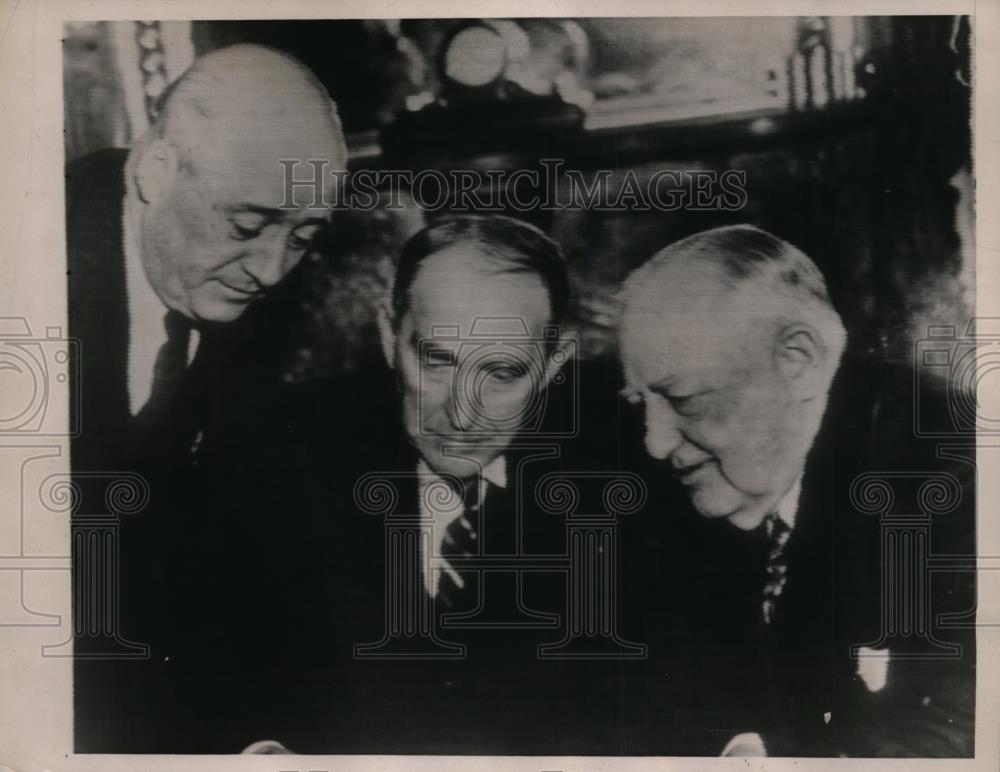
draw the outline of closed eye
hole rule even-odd
[[[508,364],[493,364],[486,367],[490,377],[496,381],[503,383],[507,383],[512,382],[526,375],[527,371],[524,366]]]
[[[700,398],[708,392],[699,392],[687,395],[667,394],[663,395],[675,412],[681,415],[688,416],[692,416],[697,415],[702,401]]]
[[[294,250],[299,251],[303,251],[309,248],[312,244],[321,227],[317,224],[313,223],[300,226],[293,231],[289,237],[289,246]]]
[[[233,237],[239,240],[248,240],[258,237],[269,222],[268,218],[260,213],[249,211],[242,211],[234,214],[230,217],[232,232]]]

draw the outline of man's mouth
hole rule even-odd
[[[686,482],[690,480],[701,470],[710,464],[712,460],[708,459],[707,460],[694,464],[673,468],[673,473],[681,482]]]
[[[425,436],[441,453],[446,447],[460,453],[478,453],[486,446],[490,445],[490,438],[484,437],[469,436],[458,433],[445,434],[434,432],[424,432]]]
[[[236,299],[243,300],[250,300],[260,293],[256,287],[246,287],[234,286],[223,281],[219,280],[219,283],[230,296]]]
[[[449,444],[467,446],[474,446],[480,444],[482,440],[462,434],[455,433],[451,434],[445,434],[434,432],[427,432],[428,435],[432,437],[434,441],[443,444]]]

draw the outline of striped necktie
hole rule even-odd
[[[443,560],[436,598],[450,608],[469,605],[472,590],[464,577],[460,574],[453,561],[467,559],[479,554],[479,524],[481,505],[479,494],[479,486],[478,481],[466,485],[463,497],[463,514],[453,519],[447,527],[442,542],[441,553]]]
[[[143,430],[147,430],[164,417],[180,389],[187,367],[187,360],[192,324],[185,316],[171,309],[165,315],[163,321],[166,339],[158,351],[154,366],[152,389],[148,400],[136,415],[136,425]]]
[[[785,547],[791,534],[791,528],[775,511],[764,517],[763,526],[768,542],[768,553],[763,591],[762,608],[762,616],[764,624],[769,625],[775,620],[777,613],[777,603],[784,589],[787,579],[787,566],[785,556]]]

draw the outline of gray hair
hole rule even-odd
[[[193,151],[204,143],[206,124],[211,123],[220,128],[256,120],[271,120],[301,123],[312,116],[327,121],[332,135],[346,154],[342,128],[336,108],[322,82],[304,65],[289,54],[257,44],[239,44],[219,49],[198,58],[160,97],[150,132],[152,136],[169,140],[180,151],[182,164],[189,168]]]
[[[846,332],[840,317],[832,305],[822,273],[812,260],[798,248],[761,229],[748,225],[737,225],[712,229],[689,236],[662,249],[626,278],[620,298],[625,305],[650,292],[657,275],[666,266],[683,262],[714,268],[724,288],[734,291],[755,290],[763,295],[782,296],[791,301],[788,305],[798,321],[806,322],[817,329],[828,354],[827,360],[835,370],[846,345]]]

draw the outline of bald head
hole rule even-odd
[[[835,368],[845,345],[845,332],[839,316],[831,304],[824,277],[813,261],[798,248],[749,224],[716,228],[692,235],[664,248],[628,277],[621,295],[624,305],[630,312],[657,315],[665,313],[703,324],[702,335],[714,332],[725,335],[765,333],[797,323],[814,327],[821,343],[829,350],[831,362]]]
[[[228,322],[238,318],[249,304],[281,280],[299,261],[329,213],[303,185],[296,190],[295,206],[287,206],[283,160],[325,161],[327,173],[346,168],[346,148],[336,109],[322,84],[296,58],[257,45],[239,45],[218,50],[200,58],[165,92],[158,117],[131,152],[126,173],[130,188],[126,206],[139,238],[143,264],[151,286],[165,304],[197,321]]]
[[[182,153],[182,161],[196,165],[197,160],[213,157],[222,151],[232,154],[271,156],[280,147],[288,158],[327,158],[333,165],[342,167],[346,159],[340,120],[324,86],[302,63],[287,54],[261,46],[242,44],[217,50],[199,58],[162,96],[158,115],[153,125],[153,134],[171,141]]]

